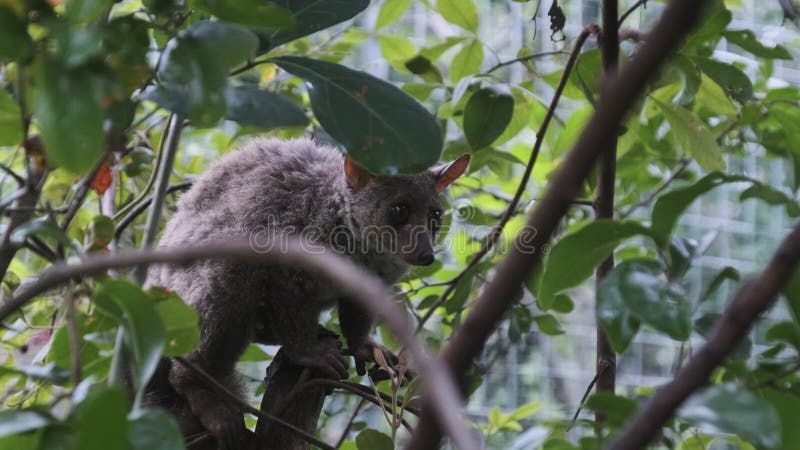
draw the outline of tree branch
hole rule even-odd
[[[332,281],[350,298],[382,320],[408,350],[418,367],[421,376],[424,380],[424,393],[435,407],[435,417],[443,423],[445,428],[459,447],[465,450],[477,449],[466,428],[460,400],[449,369],[441,362],[428,356],[422,345],[417,341],[401,307],[393,301],[382,281],[346,258],[341,257],[319,246],[287,237],[277,241],[258,242],[258,247],[244,236],[185,248],[171,248],[125,251],[109,255],[92,255],[77,264],[58,263],[42,274],[37,281],[23,286],[16,295],[0,305],[0,322],[4,320],[35,297],[77,276],[101,273],[109,269],[156,263],[186,264],[199,259],[231,259],[251,263],[275,263],[296,266],[321,274]]]
[[[610,219],[614,216],[614,200],[616,176],[617,138],[615,133],[608,141],[607,147],[602,148],[598,164],[597,187],[597,196],[595,205],[595,216],[597,220]],[[618,13],[618,0],[602,0],[602,26],[601,47],[602,69],[601,89],[607,89],[609,82],[617,76],[619,56],[619,41],[617,17]],[[602,327],[597,323],[596,330],[596,388],[598,392],[614,392],[616,381],[616,355]],[[613,253],[596,268],[596,284],[597,286],[614,267],[614,258]],[[597,430],[604,420],[604,416],[598,412],[595,416]]]
[[[706,1],[674,0],[666,8],[662,18],[635,56],[625,66],[619,76],[609,81],[609,85],[601,92],[596,111],[573,148],[567,155],[552,179],[546,193],[531,215],[525,228],[519,233],[509,254],[498,264],[494,278],[485,285],[471,312],[445,348],[441,357],[453,373],[464,376],[473,358],[480,353],[487,339],[513,304],[516,292],[528,275],[540,262],[540,254],[579,191],[602,149],[607,148],[618,131],[624,115],[642,93],[647,83],[655,74],[658,68],[689,32]],[[432,404],[428,400],[418,427],[406,445],[407,449],[422,450],[435,448],[440,440],[439,429],[431,410]]]
[[[484,73],[488,74],[491,73],[501,68],[515,63],[528,61],[537,58],[547,56],[551,56],[555,55],[566,54],[566,52],[560,50],[558,51],[554,51],[542,52],[528,55],[517,58],[511,60],[505,61],[500,62],[493,66]]]
[[[446,289],[432,305],[418,322],[417,331],[421,330],[425,324],[434,314],[436,309],[443,304],[453,292],[457,284],[466,274],[470,270],[476,266],[480,261],[494,246],[500,237],[505,226],[515,213],[528,182],[544,141],[544,136],[554,115],[562,94],[581,49],[589,35],[598,33],[597,25],[588,25],[582,31],[576,40],[575,45],[568,59],[561,78],[547,112],[536,136],[536,141],[532,149],[531,155],[514,196],[500,220],[492,229],[483,245],[472,257],[464,269],[457,275],[449,281]]]
[[[686,398],[706,384],[713,370],[722,364],[727,355],[731,353],[742,338],[746,335],[753,324],[773,303],[780,290],[791,277],[800,259],[800,223],[783,241],[768,265],[756,280],[743,285],[739,290],[716,324],[705,345],[687,362],[670,383],[660,389],[656,393],[640,410],[606,449],[611,450],[631,450],[644,448],[658,433],[662,427]]]
[[[116,226],[114,239],[118,241],[122,234],[122,233],[134,220],[148,208],[153,199],[154,195],[151,195],[137,204],[118,222]],[[169,186],[164,193],[167,195],[176,191],[188,189],[192,186],[193,181],[185,181]]]
[[[641,6],[646,5],[648,0],[638,0],[629,8],[620,17],[617,24],[617,27],[621,26],[624,21],[637,9]]]

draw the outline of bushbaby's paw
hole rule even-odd
[[[348,366],[340,347],[339,339],[326,339],[324,340],[299,346],[295,346],[286,349],[287,355],[292,362],[298,365],[309,368],[318,372],[324,377],[338,380],[349,378]]]

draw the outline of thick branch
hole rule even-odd
[[[597,197],[595,207],[596,219],[613,219],[616,172],[617,138],[615,133],[609,140],[607,147],[603,148],[598,165],[597,188]],[[609,81],[617,77],[619,54],[619,42],[617,17],[618,13],[618,2],[614,0],[604,0],[602,6],[602,33],[601,37],[602,77],[602,89],[607,88]],[[614,392],[616,377],[616,355],[610,344],[604,331],[598,323],[596,331],[596,387],[598,392]],[[614,258],[612,254],[597,267],[596,274],[596,284],[600,282],[614,268]],[[599,414],[595,418],[598,424],[603,421],[603,415]]]
[[[383,321],[409,351],[425,381],[425,394],[436,407],[436,418],[440,420],[459,447],[466,450],[475,449],[465,425],[461,404],[449,370],[443,363],[429,357],[421,344],[417,341],[401,307],[392,300],[382,281],[355,264],[349,259],[338,256],[319,246],[289,238],[276,241],[258,242],[257,249],[246,237],[198,245],[187,248],[164,248],[156,250],[128,251],[110,255],[93,255],[76,264],[59,263],[43,273],[37,281],[20,288],[19,293],[0,305],[0,321],[3,321],[33,298],[75,277],[99,273],[112,268],[119,268],[156,263],[185,264],[201,259],[234,259],[238,261],[252,263],[276,263],[296,266],[322,274],[335,283],[343,293]]]
[[[453,373],[463,377],[473,358],[480,353],[486,341],[513,303],[516,291],[528,275],[540,261],[540,251],[550,239],[554,230],[565,214],[600,153],[614,139],[624,115],[643,91],[648,80],[654,76],[659,66],[679,44],[691,28],[705,2],[690,0],[673,0],[666,9],[661,20],[637,53],[624,68],[618,78],[610,80],[608,87],[601,93],[596,111],[573,149],[569,152],[553,177],[548,190],[531,215],[526,228],[521,231],[508,255],[498,266],[494,278],[485,286],[472,311],[442,353],[442,357]],[[439,433],[428,402],[419,425],[405,448],[420,450],[435,448],[439,441]]]
[[[631,450],[644,448],[658,433],[666,421],[670,419],[682,402],[706,383],[713,370],[722,364],[727,356],[747,333],[757,318],[770,307],[781,289],[791,277],[800,259],[800,223],[784,240],[768,265],[757,279],[742,286],[717,323],[706,344],[691,358],[670,383],[658,390],[654,396],[634,417],[606,449],[611,450]]]

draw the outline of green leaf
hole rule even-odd
[[[782,292],[785,297],[790,311],[796,323],[800,325],[800,269],[796,269],[783,288]]]
[[[603,219],[592,222],[578,230],[561,238],[553,247],[545,263],[538,295],[539,306],[544,310],[551,309],[554,295],[565,289],[576,286],[592,275],[595,268],[612,253],[615,248],[624,240],[636,235],[646,235],[650,233],[647,228],[634,221],[616,221]],[[581,255],[580,259],[574,256]]]
[[[775,410],[768,402],[749,391],[732,383],[728,383],[709,387],[697,393],[688,399],[678,412],[678,416],[691,424],[720,433],[728,433],[736,435],[760,448],[779,448],[781,444],[781,426],[779,418]]]
[[[635,400],[608,392],[598,392],[589,397],[586,402],[586,408],[599,413],[602,413],[611,427],[618,428],[621,426],[636,412],[638,405]]]
[[[394,450],[394,444],[389,436],[373,429],[366,429],[359,433],[355,440],[358,450]]]
[[[669,102],[662,102],[653,97],[653,100],[661,109],[675,136],[676,141],[686,153],[690,154],[698,163],[701,167],[707,170],[725,169],[724,161],[715,137],[705,126],[699,118],[687,109]]]
[[[450,78],[453,83],[457,83],[464,77],[477,73],[481,68],[484,59],[483,44],[477,39],[472,39],[469,43],[462,48],[454,57],[450,66]]]
[[[147,292],[156,302],[155,309],[164,325],[166,333],[166,345],[164,351],[164,356],[179,356],[193,351],[196,347],[199,340],[198,317],[197,311],[186,304],[174,293],[167,293],[158,288],[154,288]]]
[[[668,242],[668,238],[684,211],[700,196],[721,184],[740,181],[750,181],[747,177],[726,174],[715,172],[707,175],[691,185],[673,190],[659,197],[653,207],[651,219],[654,237],[662,246]]]
[[[376,18],[375,29],[377,30],[386,26],[400,19],[405,13],[411,4],[411,0],[385,0],[379,11],[377,19]]]
[[[675,100],[677,104],[684,106],[691,104],[694,100],[696,95],[700,88],[701,84],[701,78],[699,70],[695,64],[688,58],[679,54],[674,56],[670,67],[674,67],[680,74],[682,81],[682,88]]]
[[[598,287],[598,299],[614,304],[621,304],[641,321],[677,340],[687,340],[691,332],[691,306],[678,286],[668,283],[664,276],[664,269],[659,261],[648,259],[632,259],[621,262],[603,279]],[[598,321],[602,316],[598,315]]]
[[[20,144],[22,140],[22,122],[19,107],[9,93],[4,89],[0,89],[0,146],[11,146]]]
[[[728,266],[721,270],[712,280],[700,298],[700,302],[707,300],[721,285],[726,280],[740,281],[740,274],[735,268]]]
[[[75,22],[87,22],[98,17],[99,16],[110,9],[114,2],[113,0],[67,0],[65,6],[64,13],[67,18]]]
[[[331,1],[309,0],[274,0],[272,3],[290,10],[294,18],[294,27],[272,31],[256,30],[259,40],[258,54],[263,54],[280,45],[311,34],[350,19],[366,9],[369,4],[369,0],[345,0]]]
[[[91,392],[77,405],[70,415],[69,420],[74,425],[71,449],[76,450],[130,450],[130,445],[127,438],[129,434],[129,425],[126,415],[128,408],[125,394],[121,388],[113,387],[104,387],[99,390]]]
[[[691,49],[709,41],[717,42],[721,37],[723,32],[732,19],[732,13],[726,9],[724,2],[721,0],[715,0],[706,4],[701,16],[696,23],[701,24],[686,40],[684,48]]]
[[[595,307],[596,320],[603,329],[613,350],[617,353],[623,353],[629,346],[640,328],[641,322],[636,315],[627,309],[621,296],[617,294],[616,286],[620,283],[618,279],[609,279],[613,274],[613,270],[602,281],[597,288]]]
[[[753,97],[753,86],[747,75],[735,66],[717,61],[709,58],[702,58],[698,57],[693,59],[702,71],[723,88],[727,95],[740,103],[745,103]]]
[[[428,168],[438,160],[442,146],[442,137],[437,121],[422,105],[393,85],[365,73],[353,70],[337,64],[298,57],[274,57],[273,62],[307,82],[312,109],[319,122],[332,137],[343,145],[356,161],[375,173],[419,172]]]
[[[549,314],[544,314],[542,315],[534,316],[534,320],[536,323],[539,330],[543,333],[549,335],[559,335],[564,333],[558,321],[553,315]]]
[[[83,173],[92,167],[104,149],[103,121],[105,116],[101,103],[103,82],[96,76],[83,70],[68,70],[55,60],[47,60],[40,64],[36,79],[37,90],[33,108],[34,115],[38,120],[45,153],[52,162],[73,173]]]
[[[384,58],[394,69],[402,72],[408,70],[405,64],[405,62],[413,58],[417,51],[412,42],[406,37],[402,36],[384,35],[379,35],[378,40],[381,53]]]
[[[66,234],[61,228],[46,217],[32,220],[21,225],[14,230],[10,237],[10,242],[16,246],[22,246],[29,236],[34,236],[52,239],[59,244],[63,246],[71,249],[78,254],[83,253],[80,245]]]
[[[226,94],[228,109],[226,117],[237,122],[254,126],[267,130],[277,128],[298,126],[303,127],[307,125],[309,121],[303,108],[293,101],[284,96],[252,86],[228,87]]]
[[[257,28],[289,28],[295,25],[292,11],[273,2],[260,0],[193,0],[192,4],[201,10],[209,13],[224,21]]]
[[[514,110],[514,100],[511,94],[506,90],[502,90],[497,87],[482,88],[471,95],[464,110],[463,126],[467,140],[473,149],[477,150],[488,146],[501,135],[511,121]]]
[[[800,398],[796,395],[787,395],[787,392],[770,389],[765,389],[762,393],[772,406],[777,413],[781,424],[781,437],[783,449],[789,449],[800,448],[800,427],[797,426],[797,411],[800,410]]]
[[[474,33],[477,32],[478,24],[478,15],[477,8],[473,0],[437,0],[436,5],[437,11],[449,22]]]
[[[228,69],[243,62],[252,56],[258,44],[256,36],[247,29],[234,25],[217,22],[202,21],[195,24],[179,33],[178,37],[170,40],[165,49],[162,64],[159,71],[159,77],[167,86],[175,85],[181,88],[171,88],[167,92],[180,92],[184,89],[189,100],[189,112],[193,122],[201,126],[209,126],[215,124],[226,112],[225,86]]]
[[[0,411],[0,436],[5,436],[18,433],[22,433],[47,426],[51,421],[48,417],[36,411],[24,409],[19,409],[15,410],[10,410]]]
[[[156,368],[165,346],[166,334],[165,328],[153,302],[138,286],[124,279],[105,279],[93,297],[93,302],[106,314],[117,320],[125,332],[126,343],[131,349],[134,361],[133,374],[134,385],[140,394]]]
[[[6,59],[11,60],[27,61],[34,51],[34,44],[27,32],[27,26],[25,22],[15,14],[13,10],[5,5],[0,5],[0,60]]]
[[[531,416],[540,410],[544,405],[545,403],[538,401],[525,404],[519,407],[514,411],[510,414],[510,419],[515,420],[521,420],[527,418]]]
[[[754,182],[752,186],[742,192],[739,199],[742,202],[751,198],[756,198],[770,205],[780,205],[785,207],[787,214],[791,217],[797,217],[800,213],[800,204],[788,194],[774,187],[767,184]]]
[[[793,59],[791,55],[781,44],[774,47],[767,47],[760,43],[752,30],[746,29],[741,30],[727,30],[723,32],[723,36],[731,43],[759,57],[773,59],[781,59],[788,60]]]
[[[130,422],[130,442],[132,445],[132,450],[179,450],[185,448],[184,441],[179,428],[173,417],[165,411],[161,409],[148,409],[141,410]]]

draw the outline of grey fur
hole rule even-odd
[[[189,245],[236,235],[280,232],[299,233],[323,245],[343,246],[347,255],[389,283],[397,281],[409,267],[406,261],[415,262],[420,248],[429,248],[437,227],[431,212],[441,211],[436,190],[441,172],[428,171],[421,174],[372,177],[364,188],[352,189],[343,170],[344,158],[336,149],[318,146],[308,139],[291,140],[257,139],[241,149],[229,153],[211,167],[178,202],[178,209],[167,225],[160,246]],[[342,375],[342,355],[329,355],[331,348],[318,345],[318,317],[321,311],[340,303],[340,327],[353,352],[369,343],[370,319],[365,313],[342,298],[326,281],[302,271],[278,266],[247,266],[224,261],[206,261],[187,266],[154,266],[149,271],[147,284],[165,287],[176,292],[199,312],[201,339],[198,349],[187,357],[216,378],[236,389],[234,365],[246,347],[252,341],[283,345],[296,362],[332,376]],[[216,438],[220,448],[242,447],[243,421],[235,406],[224,402],[181,366],[174,362],[166,369],[176,399],[183,399],[204,428]],[[389,209],[398,204],[410,207],[407,224],[398,227],[391,223]],[[391,236],[363,238],[364,231],[370,227],[392,230]],[[160,403],[157,394],[150,397],[153,403]],[[196,424],[183,429],[197,429]]]

